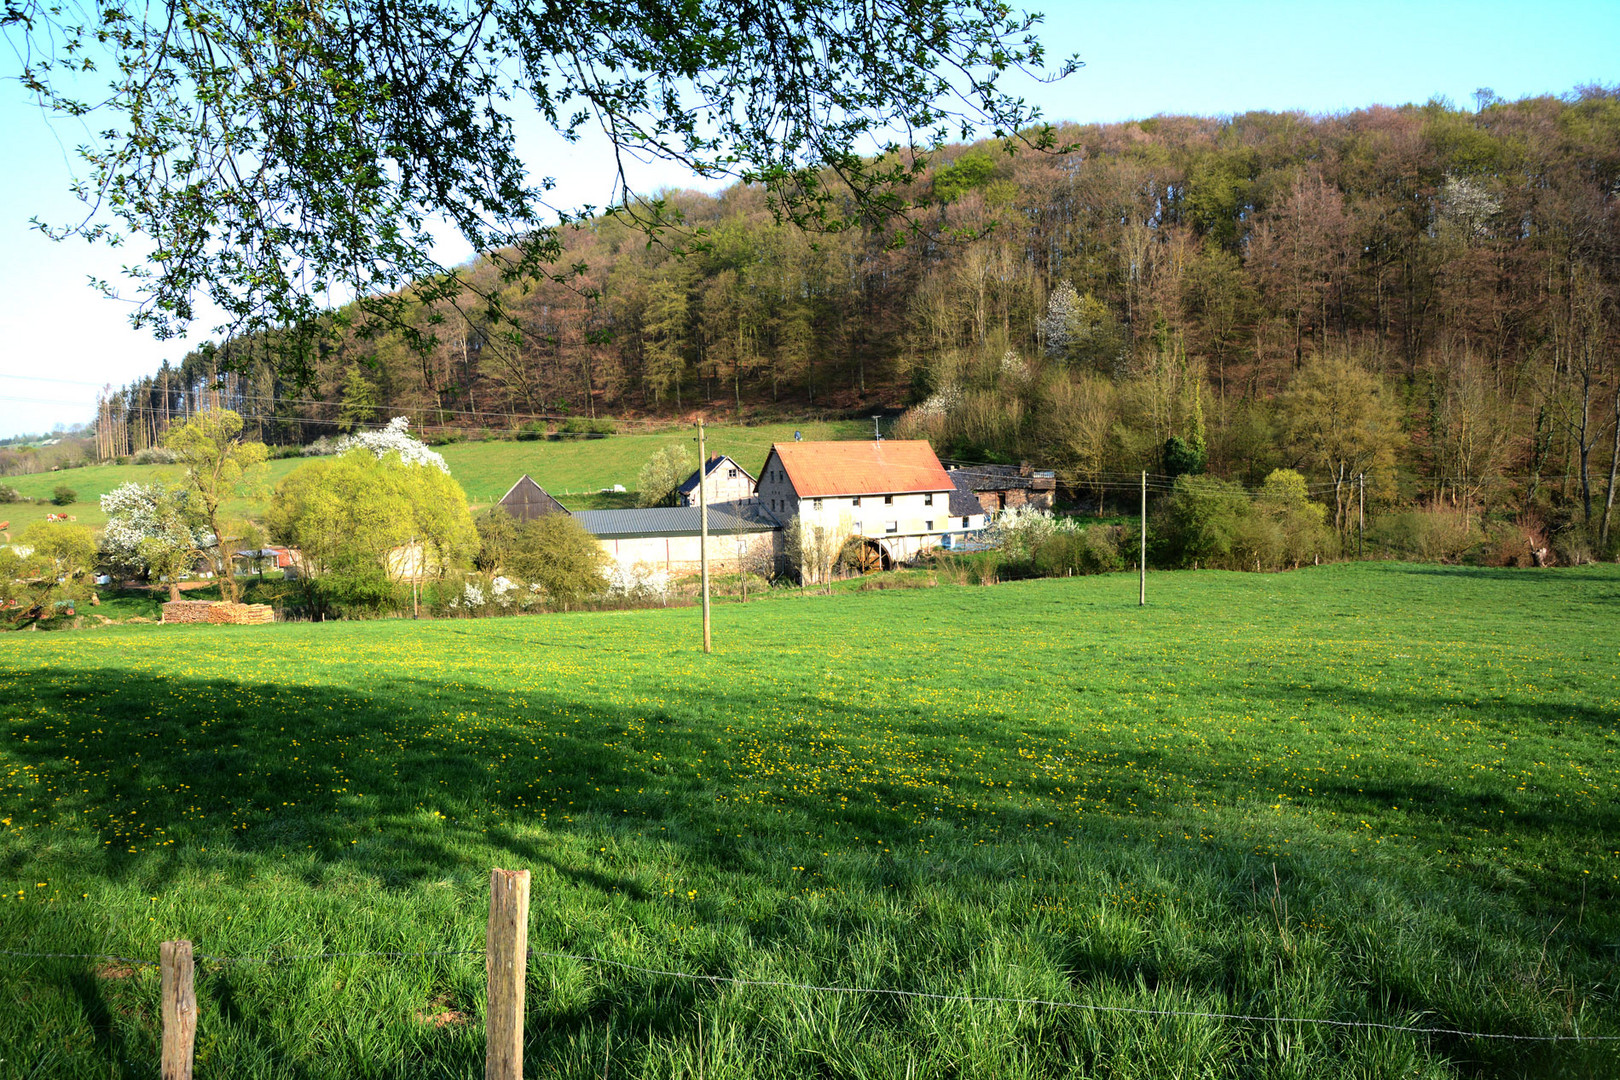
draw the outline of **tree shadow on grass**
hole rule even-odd
[[[743,760],[744,741],[722,738],[714,717],[767,715],[782,702],[753,694],[685,691],[676,710],[617,709],[564,692],[526,690],[522,709],[505,689],[411,679],[357,689],[168,676],[118,669],[98,672],[42,667],[14,688],[9,748],[41,779],[25,812],[32,820],[81,830],[98,852],[75,871],[144,888],[277,871],[289,858],[313,891],[357,877],[381,892],[408,895],[450,877],[477,878],[495,864],[536,870],[538,891],[559,886],[649,907],[662,901],[643,854],[624,856],[614,843],[664,845],[677,863],[701,866],[740,883],[780,880],[784,864],[811,847],[840,846],[859,836],[871,856],[862,881],[827,882],[926,907],[936,892],[986,890],[1011,871],[995,854],[1069,856],[1037,838],[1052,824],[1072,831],[1080,821],[1038,798],[1061,785],[1025,777],[1016,796],[997,787],[1003,776],[971,778],[968,748],[993,761],[1017,763],[1022,737],[1003,722],[962,720],[939,732],[935,718],[905,707],[859,711],[807,697],[803,725],[777,724],[769,739],[784,746],[828,730],[889,732],[928,743],[915,763],[874,758],[870,743],[857,748],[870,760],[858,783],[837,770],[855,759],[834,754],[813,791],[760,771],[767,758]],[[1088,816],[1085,825],[1129,859],[1173,861],[1180,873],[1230,887],[1260,867],[1241,841],[1149,847],[1157,816],[1174,811],[1174,799],[1119,773],[1118,797],[1139,807],[1133,822]],[[547,1016],[549,1046],[585,1037],[615,1008],[648,1040],[675,1031],[716,989],[684,981],[662,989],[656,1004],[604,997],[560,1007]],[[1076,982],[1156,986],[1166,977],[1157,960],[1132,948],[1096,947],[1060,949]],[[1174,773],[1235,796],[1239,787],[1192,752],[1138,751],[1139,773]],[[216,983],[219,1014],[244,1038],[274,1046],[284,1035],[224,980]],[[749,942],[766,952],[795,945],[804,920],[781,918],[748,926]],[[1421,985],[1405,979],[1368,992],[1415,1013],[1431,1014],[1438,1006]],[[959,849],[932,860],[904,855],[948,818]],[[1586,831],[1614,828],[1613,816],[1571,813],[1545,818],[1538,827]],[[1437,801],[1466,796],[1392,783],[1358,797]],[[845,908],[807,916],[838,933],[859,933],[860,920]],[[97,1032],[107,1025],[94,982],[73,984]],[[0,869],[16,873],[43,854],[26,843],[11,846]],[[717,924],[736,918],[707,897],[692,904],[693,917]],[[953,774],[958,796],[942,810],[940,785],[917,778],[943,770]],[[1357,707],[1435,707],[1406,697],[1369,695]],[[465,1071],[464,1050],[445,1050],[432,1066],[446,1072]],[[56,927],[93,953],[95,932]],[[592,927],[584,939],[611,939],[612,927]],[[731,958],[716,956],[713,972],[726,973]],[[101,1038],[98,1055],[119,1052]],[[443,927],[414,927],[425,938]]]

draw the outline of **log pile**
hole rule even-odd
[[[274,622],[274,612],[270,606],[261,604],[246,604],[206,601],[173,601],[162,604],[162,620],[163,624],[197,623],[249,625],[265,624]]]

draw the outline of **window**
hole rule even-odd
[[[965,529],[969,528],[969,518],[964,516],[961,520],[961,527]]]
[[[897,533],[898,529],[898,523],[895,521],[889,521],[885,523],[885,532],[890,534]]]
[[[861,497],[857,496],[852,499],[852,506],[861,506]]]
[[[924,506],[930,506],[934,505],[934,496],[931,492],[924,496]]]
[[[934,531],[934,520],[927,520],[925,523],[925,531],[930,532]]]
[[[735,479],[738,475],[738,470],[735,468],[729,468],[728,471],[728,478]]]
[[[823,504],[823,500],[819,498],[813,499],[813,508],[818,511],[822,509]]]
[[[894,495],[885,495],[884,500],[885,504],[892,505],[894,501]]]

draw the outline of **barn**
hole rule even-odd
[[[569,511],[532,479],[528,474],[524,474],[499,501],[498,505],[519,521],[527,521],[552,514],[569,514]]]

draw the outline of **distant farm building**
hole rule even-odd
[[[498,505],[519,521],[527,521],[548,515],[560,513],[565,515],[570,512],[528,475],[524,474],[499,501]]]
[[[577,512],[572,516],[599,541],[609,556],[625,568],[641,567],[673,573],[693,572],[700,568],[700,506],[678,506]],[[781,522],[757,503],[725,502],[708,507],[708,555],[712,570],[735,570],[740,560],[758,568],[772,567],[781,553]]]
[[[757,479],[727,455],[712,455],[703,470],[706,500],[711,504],[734,502],[740,503],[750,501],[756,497]],[[699,504],[698,490],[699,472],[695,470],[676,490],[682,505],[694,506]]]
[[[984,513],[991,515],[1003,510],[1018,508],[1027,505],[1050,510],[1053,505],[1056,488],[1055,472],[1050,470],[1034,470],[1027,461],[1018,466],[983,465],[955,467],[950,472],[950,478],[958,491],[972,495]]]
[[[983,509],[969,513],[951,478],[925,440],[876,440],[777,443],[770,450],[759,477],[758,496],[761,507],[785,521],[797,518],[803,527],[816,530],[840,550],[854,540],[862,547],[861,565],[889,567],[985,526]]]

